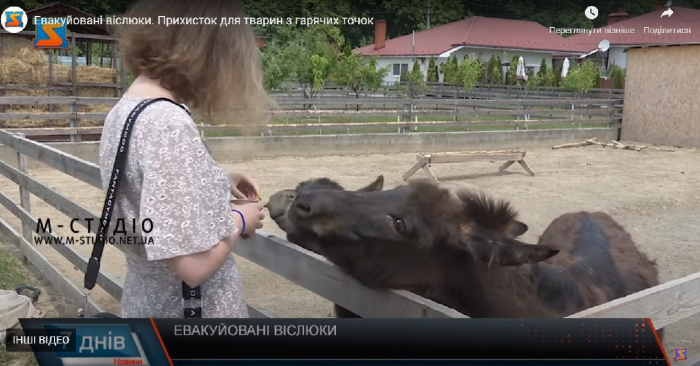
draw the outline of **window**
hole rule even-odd
[[[402,74],[401,73],[409,71],[408,70],[408,64],[406,63],[402,63],[404,64],[393,64],[393,76],[399,76]]]

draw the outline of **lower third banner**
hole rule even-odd
[[[235,359],[237,365],[276,365],[296,360],[306,360],[304,364],[321,363],[325,360],[342,360],[346,365],[373,364],[370,360],[406,360],[432,360],[439,363],[480,364],[554,364],[625,364],[665,365],[669,364],[656,332],[648,319],[553,319],[531,320],[507,319],[107,319],[83,318],[79,319],[22,319],[23,333],[7,334],[7,350],[11,352],[32,349],[41,365],[223,365]]]

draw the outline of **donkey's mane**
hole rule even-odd
[[[466,214],[475,225],[487,229],[497,229],[503,227],[513,220],[517,219],[518,214],[508,201],[495,199],[482,192],[465,190],[461,190],[455,193],[465,206],[465,210]]]

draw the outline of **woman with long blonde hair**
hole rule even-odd
[[[121,302],[121,316],[130,318],[195,316],[209,318],[219,317],[232,318],[249,316],[242,294],[242,285],[231,251],[237,241],[262,227],[263,209],[259,203],[230,206],[232,193],[237,198],[259,197],[258,189],[251,179],[240,174],[227,175],[217,164],[204,144],[189,110],[212,121],[235,122],[242,126],[260,124],[265,110],[272,104],[263,87],[259,53],[251,28],[243,23],[220,27],[221,18],[243,18],[242,2],[229,0],[174,1],[170,0],[142,0],[129,9],[125,17],[151,20],[151,24],[123,25],[114,30],[125,65],[135,77],[134,82],[107,116],[101,138],[99,163],[105,188],[110,184],[110,177],[120,145],[120,137],[132,110],[142,108],[140,115],[132,121],[127,158],[113,214],[128,223],[150,220],[152,227],[148,233],[139,232],[140,237],[148,237],[146,245],[126,245],[127,270]],[[164,19],[217,18],[217,24],[201,22],[165,25]],[[183,306],[183,294],[197,292],[200,304]],[[140,103],[158,98],[163,98],[141,108]]]

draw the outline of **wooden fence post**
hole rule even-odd
[[[411,104],[404,104],[403,107],[403,113],[401,117],[403,122],[409,123],[410,121],[411,112],[412,106]],[[400,133],[406,133],[409,131],[409,127],[403,125],[400,129]]]
[[[72,68],[71,72],[72,80],[72,96],[78,96],[77,89],[77,55],[76,42],[76,38],[75,34],[71,34],[71,39],[72,61]]]
[[[70,141],[73,142],[81,142],[81,137],[78,133],[77,129],[80,125],[80,121],[77,116],[78,108],[77,101],[72,102],[74,103],[69,104],[69,110],[72,115],[73,115],[69,121],[69,124],[71,128],[76,128],[76,133],[70,135]]]
[[[20,206],[24,209],[29,213],[31,213],[30,194],[26,186],[22,184],[18,184],[20,196]],[[17,151],[17,158],[18,168],[22,173],[27,174],[28,170],[27,157],[21,153]],[[32,230],[31,226],[23,221],[22,224],[22,228],[23,236],[28,243],[33,243],[33,239]],[[25,135],[19,132],[16,136],[23,139],[25,138]],[[27,262],[27,257],[23,255],[24,261],[26,265]]]
[[[53,95],[52,91],[52,87],[54,84],[54,69],[53,65],[54,61],[53,62],[54,55],[54,51],[55,50],[51,49],[47,51],[48,55],[49,64],[48,65],[48,86],[47,93],[48,97]],[[49,104],[48,108],[49,112],[53,112],[56,108],[53,104]]]

